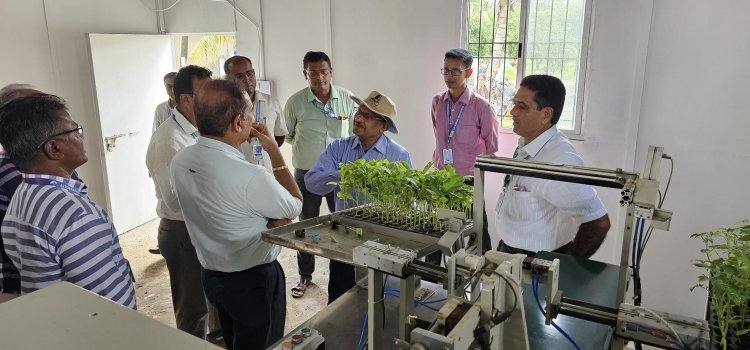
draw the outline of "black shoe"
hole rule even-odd
[[[148,249],[149,253],[156,255],[161,255],[161,253],[159,248],[158,246],[155,248],[150,248]]]

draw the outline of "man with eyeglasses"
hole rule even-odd
[[[358,106],[351,100],[352,92],[332,84],[333,72],[330,58],[323,52],[308,51],[303,58],[303,74],[309,86],[291,96],[286,103],[284,110],[286,125],[290,131],[285,140],[292,145],[292,163],[295,168],[295,179],[303,195],[303,208],[299,219],[304,220],[319,216],[322,198],[325,197],[330,213],[334,211],[334,196],[332,192],[320,194],[316,194],[307,190],[304,179],[305,175],[315,164],[321,154],[334,140],[351,135],[351,116]],[[292,288],[292,296],[296,298],[302,297],[311,283],[315,265],[314,255],[298,252],[297,256],[300,279]]]
[[[197,143],[180,151],[173,160],[170,173],[189,229],[190,238],[195,244],[202,269],[203,287],[207,297],[218,310],[228,349],[265,349],[283,336],[286,310],[285,278],[283,270],[277,259],[281,247],[261,240],[261,233],[270,228],[289,223],[302,209],[301,194],[274,139],[267,135],[263,123],[255,123],[251,115],[246,113],[250,108],[251,101],[242,87],[234,80],[215,80],[206,84],[197,94],[195,107],[200,137]],[[272,170],[249,163],[239,150],[240,144],[254,136],[268,152],[272,162]]]
[[[361,159],[368,161],[385,159],[392,162],[405,161],[411,166],[410,155],[406,149],[384,134],[386,130],[396,134],[398,131],[394,122],[396,115],[396,106],[390,98],[377,91],[372,91],[368,97],[363,100],[352,96],[351,99],[359,106],[353,118],[354,125],[353,130],[354,135],[333,141],[326,149],[312,169],[306,173],[304,180],[307,188],[310,192],[321,195],[333,192],[335,196],[340,188],[330,183],[340,181],[340,164],[348,163]],[[328,288],[328,304],[332,303],[355,285],[355,274],[353,266],[330,260],[330,276]],[[337,197],[335,210],[344,210],[344,201]],[[360,205],[365,203],[355,203]]]
[[[115,229],[107,214],[88,197],[86,184],[72,178],[74,170],[88,161],[83,143],[83,129],[71,119],[64,101],[56,96],[40,94],[16,99],[0,109],[0,141],[10,159],[23,173],[23,180],[9,204],[2,225],[3,243],[10,258],[20,273],[22,294],[30,293],[61,281],[73,283],[129,308],[136,309],[136,298],[130,267],[122,252]]]
[[[438,170],[450,165],[455,169],[457,174],[465,176],[473,176],[476,157],[483,154],[494,154],[498,149],[498,123],[493,109],[487,100],[479,94],[469,89],[467,85],[467,80],[473,73],[472,65],[473,59],[470,53],[463,49],[458,48],[447,51],[444,56],[444,66],[441,71],[448,90],[435,95],[432,101],[431,118],[435,136],[436,145],[433,155],[433,164]],[[491,250],[491,244],[487,226],[486,212],[484,214],[483,251]],[[435,264],[440,265],[441,255],[439,251],[428,255],[427,260]]]
[[[171,118],[173,109],[176,105],[176,101],[175,96],[173,90],[174,83],[174,79],[177,73],[175,72],[168,72],[163,78],[164,86],[168,96],[168,100],[164,102],[159,104],[155,109],[153,126],[152,129],[152,133],[163,123]]]
[[[224,64],[224,73],[228,79],[236,79],[249,95],[253,105],[250,111],[256,123],[262,123],[270,130],[279,147],[283,145],[285,137],[288,133],[280,105],[277,99],[256,89],[256,74],[250,59],[243,56],[233,56],[226,60]],[[257,140],[253,139],[243,143],[241,147],[241,151],[249,162],[271,169],[271,160],[266,150],[262,148]]]
[[[152,136],[146,155],[146,164],[150,175],[154,183],[157,200],[156,212],[160,219],[158,231],[158,243],[160,251],[166,262],[169,275],[173,306],[177,328],[200,338],[214,342],[222,335],[217,322],[214,321],[207,337],[206,328],[211,321],[211,310],[203,293],[200,272],[200,265],[195,248],[190,240],[182,211],[170,179],[169,168],[174,157],[178,151],[196,143],[198,133],[194,109],[195,93],[207,82],[211,80],[211,71],[205,68],[193,65],[181,68],[174,79],[174,93],[177,104],[173,110],[170,119],[163,122]]]
[[[533,256],[539,251],[549,251],[587,258],[591,257],[600,247],[610,227],[610,223],[606,209],[592,186],[551,180],[506,175],[503,187],[496,206],[496,227],[501,239],[497,249],[503,252]],[[583,161],[563,132],[559,131],[556,126],[564,106],[566,90],[562,80],[548,75],[531,75],[523,78],[519,88],[513,99],[514,106],[510,112],[513,118],[513,131],[520,136],[514,158],[548,163],[584,166]]]

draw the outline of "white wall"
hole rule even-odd
[[[750,76],[747,66],[750,61],[750,24],[745,16],[750,10],[750,2],[739,0],[710,1],[660,0],[654,2],[653,14],[637,146],[637,162],[641,162],[649,144],[662,145],[675,161],[675,173],[664,207],[675,212],[670,232],[656,232],[643,260],[644,297],[646,305],[695,317],[702,317],[706,294],[700,290],[690,293],[689,288],[696,283],[699,271],[690,264],[699,256],[700,243],[687,237],[691,234],[732,226],[742,219],[750,218],[747,201],[750,196],[750,186],[747,179],[750,171],[750,117],[747,106]]]
[[[686,238],[688,234],[733,224],[749,215],[742,200],[750,191],[743,179],[750,171],[748,134],[750,119],[742,103],[748,96],[748,69],[743,69],[750,60],[750,24],[742,17],[750,8],[746,1],[645,0],[631,1],[601,0],[595,2],[584,110],[584,140],[574,142],[589,166],[641,171],[648,144],[662,145],[678,164],[665,208],[676,211],[671,232],[657,232],[644,258],[644,297],[646,306],[700,317],[704,295],[688,292],[698,273],[689,262],[698,256],[698,244]],[[263,28],[265,79],[274,81],[274,91],[283,105],[289,95],[307,85],[301,74],[301,58],[307,50],[322,50],[331,54],[335,71],[334,81],[361,96],[376,88],[396,99],[402,133],[394,138],[410,150],[417,166],[429,161],[434,142],[428,118],[430,96],[445,88],[438,73],[444,51],[459,44],[459,0],[430,1],[244,0],[237,5]],[[87,130],[86,146],[91,160],[80,170],[97,202],[104,203],[101,141],[90,135],[99,135],[84,33],[156,33],[156,14],[143,5],[149,1],[97,0],[44,1],[40,0],[7,0],[0,3],[0,48],[0,84],[25,81],[68,99],[72,114]],[[184,0],[165,15],[169,32],[226,32],[234,30],[234,14],[226,3],[195,0]],[[595,259],[618,263],[622,227],[616,190],[600,190],[614,221],[612,232]],[[258,41],[251,24],[238,15],[238,52],[255,58]],[[512,153],[513,135],[504,135],[506,147],[500,153]],[[489,195],[487,204],[492,209],[496,196]],[[49,42],[45,24],[49,25]]]
[[[84,127],[86,139],[85,144],[90,161],[79,169],[79,173],[88,185],[91,198],[102,206],[107,206],[105,182],[104,153],[99,123],[96,113],[89,55],[85,37],[85,33],[124,33],[153,34],[158,32],[154,1],[99,0],[80,0],[60,1],[38,0],[5,0],[0,3],[0,44],[4,51],[0,58],[0,86],[15,82],[31,83],[45,91],[59,95],[67,101],[72,117]],[[224,2],[212,2],[200,0],[184,0],[165,14],[167,31],[179,33],[228,32],[234,31],[234,16],[231,6]],[[244,30],[237,35],[238,50],[257,51],[257,33],[247,20],[237,15],[237,25]],[[260,20],[259,0],[239,0],[237,5],[256,21]]]

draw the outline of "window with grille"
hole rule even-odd
[[[502,128],[512,128],[512,119],[509,114],[512,98],[523,77],[532,74],[548,74],[560,78],[566,86],[566,103],[557,127],[574,135],[580,135],[584,78],[591,0],[468,0],[468,50],[474,57],[474,91],[488,99],[498,115]]]

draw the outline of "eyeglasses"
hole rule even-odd
[[[234,74],[234,77],[241,80],[247,77],[248,79],[257,77],[256,76],[256,74],[254,70],[250,70],[246,72],[241,72]]]
[[[63,131],[52,135],[48,137],[36,147],[36,151],[37,150],[41,149],[44,145],[52,139],[59,136],[74,132],[77,132],[79,136],[83,136],[83,126],[79,126],[74,129]]]
[[[365,120],[370,121],[375,120],[380,121],[387,124],[386,120],[383,118],[377,115],[372,115],[366,114],[362,112],[361,108],[359,108],[355,111],[354,116],[361,115]]]
[[[310,77],[317,77],[319,76],[324,77],[328,76],[331,72],[331,70],[329,69],[323,69],[321,70],[306,70],[307,75]]]
[[[460,75],[465,71],[471,69],[469,68],[462,69],[454,68],[455,69],[442,68],[441,71],[442,75],[448,75],[450,72],[450,75],[454,76],[458,76]]]

